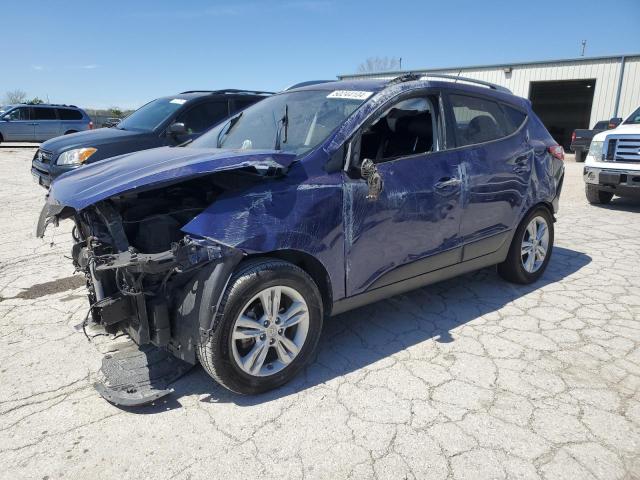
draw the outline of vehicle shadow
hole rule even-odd
[[[622,197],[614,197],[609,204],[602,205],[598,205],[597,207],[609,210],[635,212],[640,213],[640,198]]]
[[[407,348],[429,340],[444,343],[456,342],[451,330],[499,309],[510,302],[547,285],[564,279],[591,262],[591,258],[583,253],[555,246],[549,267],[541,280],[532,285],[516,285],[504,282],[492,267],[426,287],[348,312],[325,320],[316,359],[292,382],[276,390],[255,396],[237,395],[216,384],[199,365],[173,384],[174,394],[156,404],[128,410],[143,415],[180,407],[179,397],[191,395],[201,395],[199,401],[210,403],[231,403],[241,406],[252,406],[288,396],[373,364]]]
[[[3,300],[15,299],[30,300],[35,300],[42,297],[76,289],[85,285],[85,280],[82,276],[72,275],[72,276],[61,278],[51,281],[32,285],[28,288],[21,291],[16,295],[12,297],[4,297]],[[66,297],[61,300],[67,300]]]

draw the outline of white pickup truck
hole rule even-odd
[[[615,129],[599,133],[593,137],[584,167],[584,176],[586,196],[590,204],[605,204],[611,201],[614,195],[623,197],[634,196],[640,198],[640,106],[622,123]]]

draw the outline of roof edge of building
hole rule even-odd
[[[514,67],[533,65],[538,65],[575,62],[604,60],[639,57],[640,59],[640,53],[631,53],[627,54],[609,55],[586,57],[581,57],[543,60],[524,62],[506,62],[495,64],[445,67],[441,68],[420,68],[416,69],[358,73],[353,73],[337,75],[337,78],[341,80],[366,77],[397,76],[412,72],[421,73],[431,73],[460,70],[460,71]]]

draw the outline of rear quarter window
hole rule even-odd
[[[520,118],[517,110],[507,114],[504,109],[511,107],[501,107],[498,102],[484,98],[467,95],[450,94],[449,97],[455,123],[456,140],[459,147],[492,141],[509,135],[515,131],[524,120],[524,115]]]
[[[77,110],[69,109],[57,109],[58,115],[61,120],[80,120],[83,118],[81,112]]]

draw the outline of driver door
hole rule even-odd
[[[351,154],[344,183],[345,213],[344,218],[347,297],[384,287],[403,280],[457,263],[461,256],[460,224],[462,212],[462,176],[459,154],[445,150],[443,117],[439,94],[429,91],[417,96],[401,99],[387,108],[356,135],[351,143]],[[362,178],[361,168],[365,160],[370,160],[381,181],[381,189],[377,192],[375,183]]]
[[[33,141],[35,134],[35,127],[30,118],[30,107],[19,107],[2,116],[2,133],[5,141]]]

